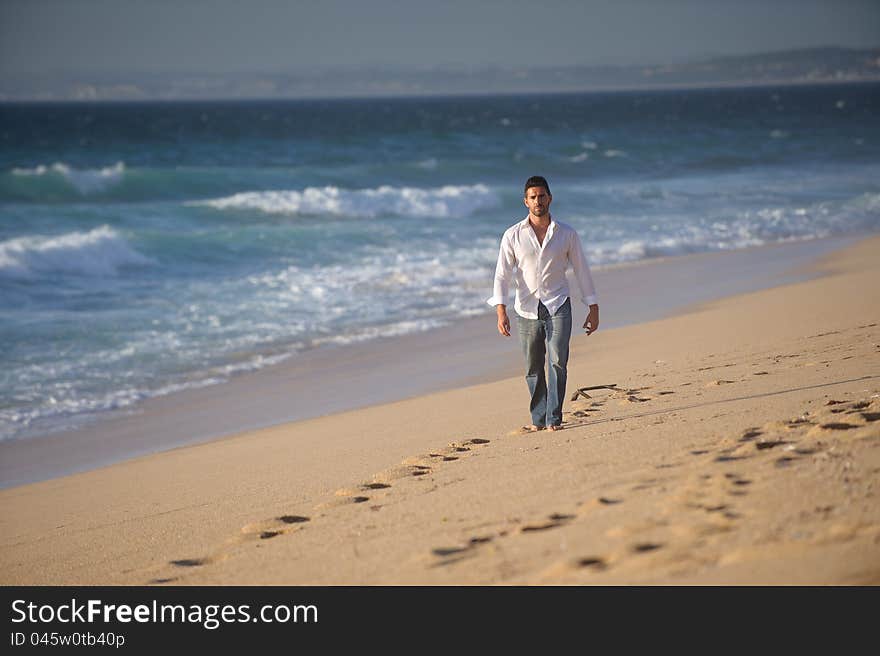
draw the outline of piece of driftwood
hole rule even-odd
[[[578,388],[576,392],[571,396],[570,400],[575,401],[580,395],[588,399],[592,398],[588,393],[587,395],[587,390],[605,389],[615,390],[617,389],[616,384],[605,384],[599,385],[589,386]]]

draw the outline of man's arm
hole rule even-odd
[[[585,257],[579,235],[575,231],[572,237],[569,252],[569,257],[582,297],[583,302],[589,309],[588,315],[583,325],[583,328],[589,336],[599,328],[599,309],[597,297],[589,266]]]
[[[506,305],[509,294],[509,282],[513,271],[516,265],[516,260],[512,244],[506,232],[501,241],[494,279],[493,288],[493,296],[487,300],[487,304],[495,306],[498,320],[497,325],[499,333],[503,336],[510,336],[510,324],[506,309]]]

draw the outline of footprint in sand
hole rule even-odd
[[[548,517],[549,521],[529,524],[525,525],[520,528],[520,532],[524,533],[529,532],[537,532],[552,529],[561,526],[575,518],[575,515],[558,513],[554,513]]]
[[[441,547],[432,549],[430,553],[442,559],[440,562],[434,563],[433,567],[449,565],[459,561],[475,551],[480,546],[489,543],[495,538],[492,536],[476,536],[470,538],[465,545],[450,547]]]
[[[584,568],[596,571],[603,571],[608,569],[608,564],[605,558],[594,556],[587,557],[581,558],[574,562],[577,568]]]
[[[756,427],[752,428],[746,428],[739,440],[741,442],[745,442],[754,440],[757,437],[763,434],[763,431]]]
[[[722,455],[715,458],[715,462],[727,462],[743,460],[747,458],[747,456],[739,455]]]
[[[631,548],[632,553],[646,553],[660,549],[664,546],[662,543],[643,542],[641,543],[635,543]]]
[[[460,442],[450,443],[445,449],[438,452],[431,452],[424,456],[416,456],[406,459],[399,465],[383,471],[373,476],[372,489],[383,489],[390,486],[390,481],[402,479],[408,477],[422,477],[432,472],[433,468],[430,463],[439,461],[444,462],[458,461],[462,455],[452,455],[471,452],[474,446],[479,447],[490,443],[490,440],[482,438],[473,438]],[[381,485],[385,487],[376,487]]]
[[[309,517],[298,515],[282,515],[272,519],[245,525],[241,530],[241,535],[229,541],[233,543],[251,539],[270,539],[291,531],[283,526],[304,523],[310,521]],[[178,559],[169,561],[169,564],[179,568],[197,568],[219,562],[227,558],[228,554],[218,553],[213,555],[203,557]],[[149,583],[162,583],[176,580],[176,578],[169,578],[165,579],[154,579]]]
[[[432,549],[432,553],[437,556],[444,557],[455,555],[463,553],[467,551],[472,547],[469,546],[463,546],[465,547],[460,547],[438,548]]]
[[[482,438],[473,438],[459,442],[453,442],[448,445],[448,449],[456,453],[462,453],[472,451],[471,446],[481,446],[490,443],[490,440]]]
[[[274,538],[292,531],[290,525],[300,524],[310,521],[310,517],[299,515],[284,515],[271,519],[252,523],[242,527],[240,536],[232,541],[257,538],[263,540]],[[389,469],[373,477],[373,481],[359,486],[359,490],[377,490],[388,489],[392,485],[387,481],[410,476],[424,476],[432,471],[431,467],[425,464],[425,458],[412,458],[400,466]],[[344,505],[365,503],[371,498],[363,495],[356,490],[341,488],[335,492],[335,499],[315,506],[318,511]],[[204,566],[226,558],[225,553],[206,557],[178,559],[168,563],[176,567],[187,568]],[[491,443],[489,439],[473,438],[460,443],[453,442],[447,449],[452,452],[461,453],[470,451],[472,446],[480,446]],[[458,456],[441,453],[430,453],[427,458],[438,458],[444,461],[459,460]],[[488,538],[472,538],[467,548],[492,539]],[[176,580],[174,577],[154,580],[150,583],[163,583]],[[374,505],[371,509],[376,510],[382,507]],[[554,516],[557,521],[563,516]]]
[[[315,506],[315,510],[320,511],[342,506],[365,503],[371,499],[369,497],[361,495],[357,491],[345,488],[337,490],[334,494],[335,498],[332,500],[320,503]]]
[[[602,496],[587,500],[578,504],[578,515],[583,516],[601,507],[616,505],[622,503],[624,499],[611,497]]]
[[[747,479],[743,478],[737,474],[733,473],[726,473],[725,476],[729,483],[738,487],[742,487],[750,485],[751,481]]]
[[[565,559],[552,564],[539,575],[539,580],[545,583],[553,583],[557,581],[561,578],[565,579],[571,575],[573,570],[575,571],[593,574],[607,570],[616,561],[619,556],[612,555],[611,557],[591,554],[587,556],[577,557],[573,559]]]
[[[246,539],[258,538],[263,540],[273,538],[299,529],[292,528],[293,525],[300,524],[310,521],[309,517],[298,515],[283,515],[278,517],[258,522],[248,524],[241,528],[241,534]]]
[[[439,458],[441,461],[446,462],[454,461],[459,459],[459,457],[455,456],[437,453],[430,453],[429,456],[431,458]]]
[[[197,567],[202,566],[209,563],[211,561],[206,558],[194,558],[192,559],[184,559],[174,560],[170,561],[170,564],[180,567]]]
[[[641,403],[650,401],[652,398],[648,396],[639,396],[638,393],[651,387],[644,387],[642,388],[616,390],[614,394],[612,394],[611,398],[617,399],[620,405],[626,405],[634,403]]]
[[[180,559],[169,561],[169,564],[181,568],[192,568],[206,566],[224,560],[227,556],[224,554],[218,554],[204,557]]]
[[[357,491],[346,488],[340,488],[334,492],[334,496],[346,503],[362,503],[368,501],[370,497],[363,496],[358,494]]]
[[[415,465],[403,464],[378,473],[373,476],[374,483],[381,484],[386,484],[390,486],[390,482],[417,475],[416,472],[426,472]]]
[[[771,449],[781,445],[789,444],[789,442],[785,440],[779,439],[772,439],[774,440],[760,441],[755,443],[755,447],[759,450]]]

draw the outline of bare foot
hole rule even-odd
[[[547,427],[547,429],[554,432],[562,429],[562,425],[551,425]]]

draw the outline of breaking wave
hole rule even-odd
[[[85,232],[75,232],[52,237],[42,236],[26,236],[0,242],[0,277],[13,278],[29,278],[57,274],[103,277],[116,275],[123,267],[152,265],[155,261],[135,251],[123,237],[107,225]]]
[[[332,186],[310,187],[303,190],[264,191],[244,192],[221,198],[187,203],[191,205],[207,206],[221,210],[236,209],[255,210],[275,214],[306,215],[323,215],[368,218],[384,215],[419,217],[437,217],[441,218],[470,215],[477,211],[500,206],[500,197],[486,185],[478,184],[469,186],[446,186],[429,189],[385,186],[369,189],[347,190]]]

